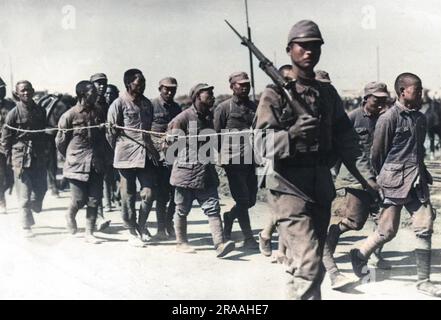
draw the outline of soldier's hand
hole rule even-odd
[[[370,195],[374,200],[375,202],[379,202],[381,198],[380,194],[381,190],[380,186],[374,181],[370,179],[369,179],[364,187],[364,188]]]
[[[315,133],[319,123],[317,118],[315,118],[309,115],[301,115],[297,120],[294,125],[290,127],[288,131],[289,133],[290,138],[294,140],[298,138],[302,139],[307,140],[311,139]]]

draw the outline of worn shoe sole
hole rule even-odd
[[[266,240],[261,236],[261,232],[260,231],[258,235],[259,241],[259,249],[262,255],[269,257],[270,257],[272,253],[271,244],[271,240]]]
[[[341,280],[333,284],[331,284],[331,288],[334,290],[341,290],[345,288],[347,286],[355,282],[351,279],[346,277],[342,277]]]
[[[217,254],[218,259],[219,258],[223,257],[235,249],[235,243],[233,241],[230,241],[226,242],[222,251]]]

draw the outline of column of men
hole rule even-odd
[[[321,282],[327,270],[334,289],[345,287],[349,282],[339,271],[332,255],[343,232],[362,229],[370,213],[377,213],[377,228],[360,247],[349,252],[354,272],[359,277],[367,275],[366,263],[373,252],[377,255],[376,267],[391,268],[380,256],[381,247],[395,236],[398,230],[401,210],[404,206],[413,215],[418,276],[417,288],[421,292],[440,297],[441,290],[430,281],[431,238],[435,214],[430,202],[428,185],[432,179],[424,164],[425,117],[418,111],[421,105],[422,81],[412,73],[401,73],[395,81],[396,103],[386,110],[388,92],[385,84],[376,82],[365,85],[362,105],[348,116],[327,72],[313,72],[319,61],[324,40],[317,24],[309,20],[301,20],[289,31],[286,49],[293,66],[280,69],[286,79],[293,79],[290,89],[302,107],[310,111],[308,115],[295,114],[277,86],[271,85],[266,88],[257,107],[249,100],[250,82],[246,73],[237,71],[228,78],[234,97],[218,105],[213,115],[214,87],[205,83],[197,83],[190,91],[192,106],[182,112],[174,100],[178,82],[170,76],[159,81],[159,97],[151,101],[144,96],[146,78],[139,69],[128,69],[124,75],[125,90],[118,98],[104,74],[94,74],[89,81],[81,81],[76,85],[77,104],[61,117],[55,147],[65,156],[64,175],[70,181],[72,196],[66,218],[68,231],[74,235],[77,231],[75,216],[80,208],[86,205],[86,241],[90,243],[100,242],[94,235],[97,219],[101,215],[100,230],[109,225],[102,214],[103,181],[107,175],[105,206],[111,208],[114,168],[119,171],[122,218],[127,229],[129,244],[142,247],[151,239],[146,224],[155,199],[158,227],[156,238],[162,240],[175,236],[178,250],[185,253],[195,253],[187,237],[187,218],[194,200],[198,201],[208,221],[217,257],[223,257],[236,248],[231,236],[233,222],[237,218],[243,234],[245,247],[256,249],[257,245],[252,232],[248,209],[255,205],[257,188],[254,159],[249,163],[244,162],[245,144],[239,143],[230,155],[232,159],[223,164],[235,204],[225,215],[222,223],[218,191],[218,175],[212,162],[200,160],[197,154],[201,143],[198,139],[196,150],[191,145],[190,136],[211,128],[219,132],[225,129],[245,130],[251,127],[273,133],[255,136],[257,140],[273,139],[272,157],[264,164],[271,167],[258,183],[269,190],[269,203],[272,210],[270,222],[259,238],[260,249],[266,255],[271,254],[271,234],[275,226],[278,230],[281,253],[288,265],[288,294],[293,299],[321,299]],[[46,188],[46,115],[32,100],[34,91],[29,81],[19,81],[14,92],[19,101],[14,109],[2,102],[2,116],[7,113],[1,139],[4,158],[0,157],[1,196],[10,184],[5,163],[11,163],[19,200],[22,227],[26,236],[32,236],[33,212],[40,212]],[[329,228],[331,204],[336,195],[331,169],[338,162],[344,164],[350,174],[343,220]],[[175,142],[183,146],[171,162],[166,147]],[[137,179],[140,186],[141,203],[138,215],[136,209]],[[4,198],[0,196],[0,208],[5,207]]]

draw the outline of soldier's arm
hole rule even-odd
[[[284,127],[280,121],[282,114],[282,105],[281,100],[277,93],[272,88],[266,88],[262,95],[256,111],[256,115],[253,128],[258,130],[255,134],[255,143],[258,148],[258,152],[262,153],[261,156],[267,158],[283,159],[295,154],[295,147],[290,138],[288,130],[288,127]]]
[[[3,125],[1,141],[2,147],[5,153],[6,157],[9,157],[11,153],[11,150],[14,138],[17,132],[11,129],[10,129]],[[4,123],[12,127],[16,127],[15,116],[15,109],[9,111],[7,115]]]
[[[395,130],[395,124],[392,118],[387,114],[380,117],[377,122],[374,133],[373,143],[371,151],[371,160],[372,166],[377,176],[378,175],[384,163],[392,144],[393,137]]]
[[[56,136],[55,142],[56,144],[57,150],[64,156],[62,157],[66,157],[66,154],[67,148],[72,138],[72,131],[64,132],[63,130],[59,130]],[[68,129],[72,128],[72,125],[67,113],[64,113],[61,117],[58,124],[58,128],[61,129]]]
[[[122,113],[120,109],[120,104],[119,99],[116,99],[111,105],[109,108],[107,116],[107,121],[109,125],[109,128],[107,128],[106,133],[106,138],[108,142],[112,149],[116,148],[115,147],[117,135],[119,130],[112,127],[112,125],[117,125],[117,124],[122,122]]]

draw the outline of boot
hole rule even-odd
[[[196,251],[188,244],[187,233],[187,217],[185,216],[176,215],[175,217],[175,221],[174,225],[175,229],[177,244],[176,248],[178,252],[185,253],[196,253]]]
[[[86,212],[86,221],[85,236],[85,240],[87,243],[94,244],[98,244],[101,242],[93,235],[95,227],[96,219],[97,208],[91,207],[87,207]]]
[[[223,216],[224,224],[224,235],[225,239],[230,240],[231,238],[232,229],[235,218],[233,209],[235,208],[233,207],[234,208],[230,211],[224,212]]]
[[[339,271],[328,273],[331,281],[331,288],[334,290],[338,290],[342,289],[353,282],[353,281],[342,274]]]
[[[441,287],[437,286],[430,281],[431,256],[431,249],[415,249],[416,257],[416,263],[417,267],[418,281],[416,285],[418,291],[424,294],[437,297],[441,297]]]
[[[235,249],[235,245],[233,241],[230,240],[226,241],[224,239],[222,227],[222,223],[220,215],[211,215],[213,216],[208,216],[208,220],[212,236],[214,246],[216,250],[216,256],[219,258],[223,257]]]
[[[352,249],[350,252],[350,256],[353,269],[354,273],[360,278],[361,278],[369,274],[370,272],[367,267],[367,264],[368,260],[361,254],[359,249]]]
[[[255,239],[254,238],[250,222],[249,214],[247,209],[245,209],[240,211],[240,214],[238,214],[238,221],[241,229],[244,236],[244,240],[243,247],[244,248],[252,250],[257,250],[259,249],[259,245]]]
[[[75,217],[77,212],[77,210],[73,208],[69,208],[66,214],[66,221],[67,231],[72,235],[76,234],[77,232],[77,225]]]
[[[102,203],[98,205],[97,212],[97,220],[98,222],[96,230],[99,232],[102,232],[110,226],[111,220],[106,220],[104,217],[103,212],[103,208]]]
[[[165,223],[166,215],[166,204],[160,203],[159,204],[157,200],[156,206],[157,224],[157,234],[154,236],[155,240],[159,241],[163,241],[168,240],[168,237],[166,233]]]

